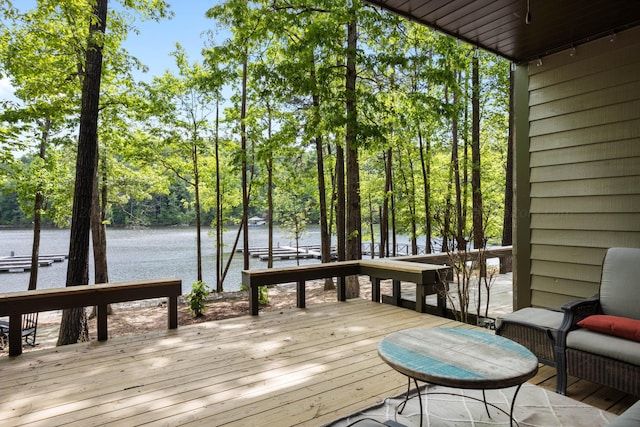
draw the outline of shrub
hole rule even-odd
[[[258,289],[258,300],[260,305],[268,305],[269,303],[268,294],[268,290],[267,286],[259,286]],[[243,284],[241,284],[241,290],[245,292],[248,292],[249,290],[247,286]]]
[[[201,281],[196,281],[192,286],[192,291],[187,295],[186,300],[188,304],[189,311],[193,313],[195,317],[201,317],[206,309],[206,303],[207,297],[210,292],[209,288],[206,286],[205,282]]]

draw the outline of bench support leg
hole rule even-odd
[[[401,281],[399,280],[393,280],[392,285],[393,289],[392,294],[392,304],[396,306],[400,306],[401,294]]]
[[[97,332],[98,338],[97,336],[98,341],[106,341],[108,338],[107,315],[107,304],[102,304],[97,306]]]
[[[381,280],[380,278],[370,277],[370,279],[372,286],[372,301],[375,302],[379,303],[381,298],[380,284]]]
[[[9,321],[9,356],[19,356],[22,352],[22,315],[11,315]]]
[[[168,297],[168,301],[167,305],[168,309],[168,329],[177,329],[178,325],[178,300],[177,296]]]
[[[342,302],[346,301],[346,277],[344,276],[340,276],[342,277],[338,277],[337,286],[338,301]]]
[[[416,284],[416,300],[415,311],[420,313],[424,313],[426,312],[425,301],[426,293],[425,291],[427,286],[430,286],[426,284]]]
[[[257,316],[259,313],[259,306],[258,287],[253,285],[249,285],[249,300],[250,314],[253,315]]]
[[[306,306],[306,296],[305,292],[306,290],[305,285],[305,281],[298,281],[297,284],[297,307],[300,308],[305,308]]]

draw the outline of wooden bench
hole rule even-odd
[[[265,269],[242,270],[242,282],[249,290],[249,297],[250,313],[258,316],[259,308],[258,286],[260,286],[292,282],[296,282],[297,292],[297,308],[305,308],[305,303],[306,295],[305,291],[306,281],[327,278],[338,277],[338,301],[346,301],[346,294],[345,277],[359,274],[359,261],[341,261],[341,262],[318,264],[293,267],[289,267]]]
[[[380,279],[390,279],[394,280],[392,303],[396,305],[406,305],[407,301],[400,298],[400,281],[407,281],[416,283],[416,310],[422,312],[428,312],[424,299],[426,295],[436,293],[436,288],[440,282],[439,271],[450,269],[446,266],[441,266],[388,259],[366,260],[344,261],[293,267],[247,270],[242,270],[242,282],[249,290],[249,297],[250,313],[258,316],[259,308],[258,286],[292,282],[296,282],[297,298],[297,308],[305,308],[305,291],[306,281],[327,278],[338,277],[337,296],[338,301],[346,301],[346,276],[365,274],[371,276],[372,288],[372,301],[380,303]],[[446,302],[444,296],[438,298],[438,312],[444,312]]]
[[[173,278],[162,279],[91,285],[85,285],[7,293],[0,294],[0,316],[9,316],[9,356],[16,356],[22,354],[21,335],[21,319],[23,314],[80,307],[97,306],[97,328],[99,341],[107,340],[107,304],[163,297],[168,298],[168,329],[174,329],[178,328],[178,298],[182,293],[182,280]]]
[[[369,275],[372,283],[372,301],[380,303],[380,281],[384,279],[392,279],[393,283],[392,295],[389,301],[392,305],[413,309],[421,313],[429,313],[444,316],[446,309],[446,303],[445,288],[443,282],[445,272],[449,270],[448,266],[428,264],[386,258],[377,260],[360,260],[360,274]],[[416,302],[403,299],[401,293],[401,281],[416,283]],[[427,295],[437,294],[437,309],[432,309],[426,303],[425,299]]]

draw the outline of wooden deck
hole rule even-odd
[[[68,426],[112,425],[130,426],[148,423],[159,425],[266,426],[320,425],[403,391],[407,380],[383,363],[377,354],[377,342],[388,333],[410,327],[427,326],[472,327],[443,318],[359,299],[338,303],[319,304],[306,309],[295,309],[181,327],[176,330],[159,330],[145,334],[29,352],[14,358],[0,357],[0,376],[4,393],[0,397],[0,417],[3,426],[25,425]],[[604,409],[620,412],[633,403],[632,399],[578,380],[569,386],[569,395]],[[532,382],[551,388],[555,387],[554,371],[544,367]]]

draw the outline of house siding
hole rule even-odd
[[[598,292],[602,260],[607,248],[614,246],[640,247],[640,29],[633,29],[616,35],[614,42],[607,37],[576,47],[575,52],[569,50],[542,58],[542,66],[533,61],[529,66],[529,101],[530,271],[531,305],[556,308],[573,299],[589,297]]]

